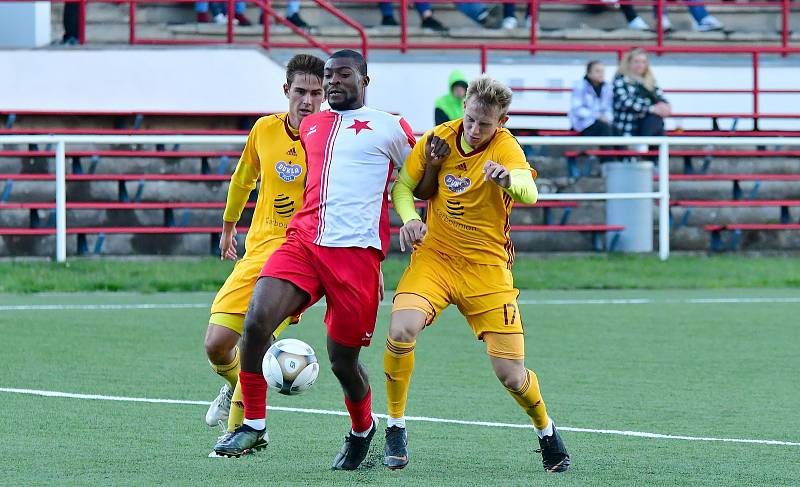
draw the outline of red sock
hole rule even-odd
[[[352,430],[355,432],[364,432],[370,429],[372,426],[373,421],[371,413],[371,389],[369,389],[365,397],[359,401],[352,401],[345,396],[345,404],[351,418],[352,424]]]
[[[239,383],[241,384],[244,406],[244,417],[247,419],[262,419],[266,417],[266,404],[267,384],[262,374],[240,371],[239,378]]]

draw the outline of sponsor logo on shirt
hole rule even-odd
[[[471,185],[471,181],[468,177],[463,178],[459,178],[451,174],[447,174],[444,178],[444,182],[447,187],[451,191],[455,193],[461,193],[467,189]]]
[[[310,127],[306,134],[306,136],[310,136],[311,135],[317,131],[317,125],[313,125],[315,126]]]
[[[275,211],[278,215],[282,217],[287,218],[291,217],[295,210],[295,202],[286,195],[280,194],[274,199],[274,205]]]
[[[462,162],[463,163],[459,163],[456,167],[458,170],[465,171],[467,170],[467,168],[466,164]]]
[[[291,164],[291,162],[279,161],[275,166],[276,171],[282,180],[287,182],[291,182],[298,178],[302,173],[302,167],[299,165]]]
[[[297,156],[297,153],[294,147],[293,147],[289,149],[286,154],[289,156]]]
[[[446,203],[447,211],[450,216],[454,218],[461,218],[465,213],[463,204],[456,200],[448,199],[447,198]]]

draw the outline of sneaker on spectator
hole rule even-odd
[[[517,28],[518,26],[518,21],[516,17],[514,16],[508,16],[510,17],[505,17],[502,21],[501,27],[504,29],[508,30],[512,30]]]
[[[395,18],[391,15],[386,15],[388,16],[383,16],[381,23],[382,26],[399,26],[399,24]]]
[[[440,32],[446,31],[448,29],[444,25],[432,16],[427,17],[422,19],[421,23],[421,27],[435,31]]]
[[[638,16],[632,20],[628,24],[628,29],[638,31],[646,31],[650,29],[650,26],[640,17]]]
[[[531,25],[531,16],[529,15],[527,15],[525,21],[525,25],[526,29],[530,29]],[[536,31],[537,33],[540,32],[540,26],[538,21],[537,19],[536,26]]]
[[[299,13],[295,13],[292,15],[287,17],[286,19],[296,26],[302,29],[303,28],[307,28],[310,26],[300,17]]]
[[[252,23],[245,15],[241,13],[237,13],[234,17],[237,22],[239,26],[248,26],[252,25]]]
[[[662,17],[662,27],[664,32],[667,33],[672,31],[673,27],[669,19],[666,15]]]
[[[485,9],[478,15],[477,20],[484,28],[495,29],[501,27],[501,20],[498,14],[502,8],[502,5],[496,4],[492,6]]]
[[[219,13],[213,17],[213,23],[218,24],[226,24],[228,20],[226,15],[222,13]]]
[[[197,23],[208,23],[210,22],[210,18],[208,12],[198,12],[197,15]]]
[[[693,22],[693,26],[695,31],[703,32],[718,31],[723,29],[724,25],[717,19],[711,15],[706,15],[699,23]]]

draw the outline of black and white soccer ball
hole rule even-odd
[[[282,394],[289,395],[301,394],[312,386],[319,374],[319,365],[313,348],[302,340],[287,338],[274,342],[263,357],[262,368],[263,374],[269,386]]]

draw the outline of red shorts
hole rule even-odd
[[[287,280],[310,295],[310,299],[303,311],[325,295],[327,306],[325,320],[328,336],[335,342],[348,347],[369,346],[374,331],[379,302],[379,278],[382,255],[378,249],[349,247],[343,248],[325,247],[301,240],[295,234],[289,234],[286,241],[268,259],[259,276]]]

